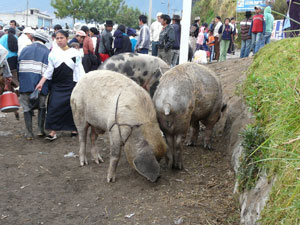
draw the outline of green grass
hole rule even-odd
[[[238,181],[238,187],[240,192],[247,190],[249,190],[255,186],[256,182],[259,178],[263,163],[256,163],[263,158],[262,151],[256,151],[266,139],[263,129],[256,125],[248,125],[245,130],[241,134],[243,140],[242,145],[244,150],[240,165],[238,171],[237,177]]]
[[[270,177],[276,176],[276,180],[272,189],[269,201],[262,213],[260,223],[263,224],[300,224],[300,140],[296,140],[300,135],[300,38],[294,38],[275,42],[268,45],[261,49],[254,59],[254,61],[248,71],[248,76],[243,89],[243,94],[248,105],[256,117],[256,124],[251,125],[254,127],[259,126],[267,138],[250,154],[255,161],[248,162],[249,167],[257,164],[259,169],[265,169]]]

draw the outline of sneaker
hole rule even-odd
[[[48,134],[45,138],[46,140],[55,141],[53,140],[57,139],[57,135],[56,134],[53,136],[49,134],[49,136]]]

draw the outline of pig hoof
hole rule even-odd
[[[212,150],[212,145],[209,143],[205,143],[204,146],[205,149]]]
[[[88,162],[86,156],[84,159],[80,159],[80,166],[88,165]]]
[[[115,180],[115,176],[109,177],[108,175],[107,180],[108,183],[113,182],[114,184]]]
[[[183,165],[180,161],[180,163],[176,163],[173,167],[175,169],[182,170],[183,169]]]
[[[97,164],[103,163],[104,161],[100,155],[99,153],[95,159],[94,157],[94,162]]]
[[[104,161],[100,155],[99,153],[98,156],[98,160],[102,163],[104,163]]]
[[[188,141],[184,144],[187,146],[195,146],[195,143],[192,141]]]

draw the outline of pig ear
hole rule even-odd
[[[139,154],[133,161],[134,166],[138,173],[145,177],[146,179],[152,181],[150,182],[154,182],[158,179],[160,172],[160,166],[155,157],[152,151],[140,151]]]
[[[164,114],[167,116],[171,114],[170,113],[171,109],[170,104],[167,103],[163,105]]]

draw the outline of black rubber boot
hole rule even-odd
[[[38,115],[38,130],[39,128],[38,136],[41,136],[42,137],[46,135],[44,129],[45,122],[46,112],[46,108],[41,108],[40,110],[39,108]]]
[[[33,139],[32,126],[32,116],[31,112],[24,112],[25,129],[25,136],[27,140],[31,140]]]

